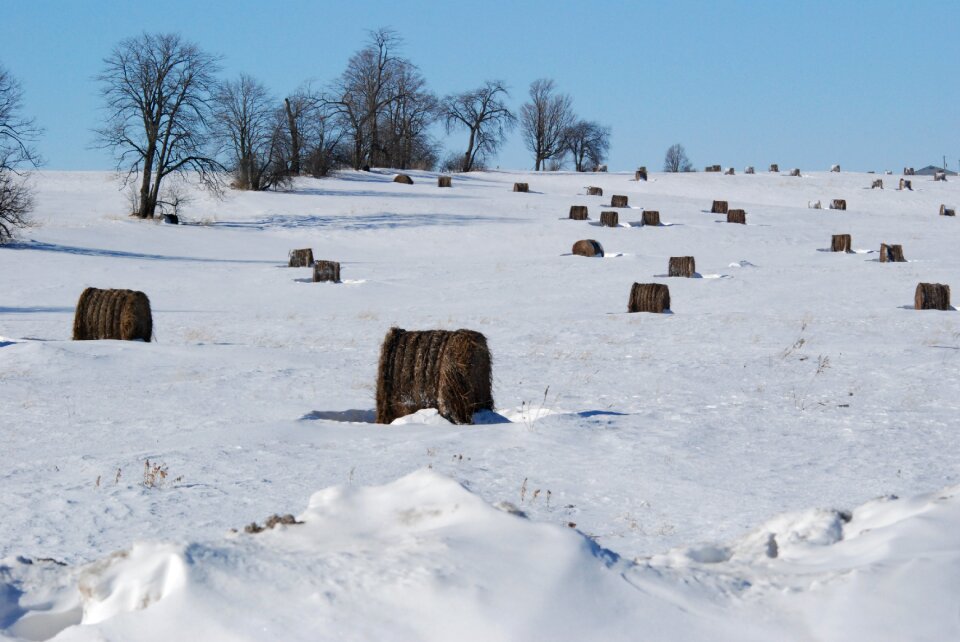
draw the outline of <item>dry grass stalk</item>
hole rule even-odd
[[[713,200],[711,208],[711,213],[725,214],[728,210],[728,201],[723,201]]]
[[[602,226],[611,227],[618,227],[619,223],[619,219],[617,211],[602,211],[600,217],[600,222]]]
[[[313,282],[329,282],[340,283],[340,266],[339,262],[323,260],[319,260],[314,263]]]
[[[842,199],[833,199],[830,206],[830,209],[837,210],[841,210],[845,211],[847,208],[846,200]]]
[[[89,287],[83,291],[77,304],[73,329],[73,340],[99,340],[103,339],[151,341],[153,325],[149,298],[142,292],[123,289],[101,289]]]
[[[572,251],[573,254],[587,257],[604,257],[604,252],[600,243],[592,239],[578,240],[573,246]]]
[[[851,234],[842,234],[838,235],[833,235],[831,242],[831,252],[840,252],[851,253],[852,251],[851,247],[852,243]]]
[[[663,284],[653,283],[633,283],[628,304],[628,313],[642,312],[661,313],[670,309],[670,299],[669,290],[667,286]]]
[[[661,226],[659,211],[655,210],[645,210],[642,214],[642,222],[644,226]]]
[[[951,309],[950,300],[950,285],[934,283],[919,283],[915,293],[915,309],[920,310],[928,309],[941,310],[947,310]]]
[[[691,256],[685,256],[681,257],[670,257],[668,267],[668,275],[671,277],[683,277],[690,278],[695,275],[695,259]]]
[[[413,179],[409,175],[403,174],[398,174],[393,180],[393,182],[398,183],[410,185],[414,185]]]
[[[528,192],[529,188],[528,183],[514,183],[513,188],[513,192]]]
[[[438,188],[448,188],[452,187],[452,176],[438,176]]]
[[[587,206],[579,205],[575,205],[570,207],[569,218],[573,220],[586,220],[589,218],[588,214],[588,210]]]
[[[388,331],[381,348],[376,391],[376,423],[388,424],[397,418],[427,408],[436,408],[443,417],[456,424],[470,424],[474,413],[481,410],[492,410],[494,405],[491,388],[491,357],[484,334],[468,330],[455,330],[408,331],[394,327]]]
[[[311,248],[307,248],[303,249],[290,250],[289,256],[288,267],[309,267],[313,265],[314,260],[312,250]]]
[[[731,223],[741,224],[746,225],[746,215],[745,210],[741,209],[732,209],[727,212],[727,222]]]
[[[880,253],[880,262],[906,262],[903,253],[902,245],[893,245],[881,244]]]
[[[612,195],[611,200],[611,207],[618,208],[624,208],[628,207],[628,197],[625,195]]]

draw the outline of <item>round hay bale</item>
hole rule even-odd
[[[376,423],[388,424],[397,418],[427,408],[436,408],[443,417],[456,424],[470,424],[475,412],[493,409],[491,377],[491,357],[484,334],[468,330],[454,330],[408,331],[394,327],[387,332],[381,348],[378,371],[376,395]]]
[[[659,211],[655,210],[645,210],[642,214],[642,222],[644,226],[661,226]]]
[[[671,277],[681,277],[692,278],[695,274],[695,259],[691,256],[685,256],[681,257],[670,257],[668,267],[668,275]]]
[[[643,312],[658,313],[662,313],[670,309],[670,298],[668,286],[663,284],[653,283],[634,283],[632,286],[628,303],[628,313]]]
[[[877,189],[875,188],[883,189],[883,180],[881,179],[877,179],[872,182],[871,189]]]
[[[755,168],[752,166],[747,166],[745,169],[744,173],[747,174],[751,175],[755,174]]]
[[[645,167],[640,167],[642,168],[637,169],[635,173],[635,181],[648,181],[648,176],[647,171]]]
[[[900,184],[899,189],[902,190],[906,189],[907,190],[912,191],[912,183],[910,180],[906,180],[901,178],[900,180]]]
[[[915,169],[911,167],[905,167],[902,174],[911,176],[915,175]]]
[[[722,171],[722,169],[720,165],[713,165],[705,167],[705,172],[716,173],[718,173]]]
[[[851,253],[852,251],[851,246],[852,242],[850,234],[842,234],[838,235],[833,235],[831,242],[831,252],[840,252]]]
[[[569,215],[569,219],[576,220],[586,220],[589,218],[588,214],[588,210],[587,206],[579,205],[574,205],[570,207]]]
[[[594,196],[602,196],[603,192],[602,188],[594,186],[588,186],[587,189],[587,195]]]
[[[600,217],[600,222],[602,226],[611,227],[619,227],[619,219],[617,211],[602,211]]]
[[[724,173],[724,175],[735,175],[735,171],[733,167],[729,167]]]
[[[950,208],[946,208],[945,204],[941,204],[939,214],[942,216],[956,216],[955,209]]]
[[[513,188],[513,192],[523,192],[525,193],[529,191],[528,183],[514,183]]]
[[[746,224],[746,215],[745,210],[741,209],[730,209],[727,213],[727,223]]]
[[[915,309],[920,310],[928,309],[939,310],[950,310],[950,285],[934,283],[919,283],[916,289],[915,296]]]
[[[179,223],[179,217],[175,214],[163,214],[163,224],[178,225]]]
[[[830,209],[837,210],[841,210],[845,211],[847,208],[846,200],[842,199],[833,199],[830,206]]]
[[[604,257],[604,252],[600,243],[592,239],[578,240],[572,247],[572,254],[587,257]]]
[[[307,248],[303,249],[290,250],[289,256],[288,267],[309,267],[313,265],[314,261],[312,250],[311,248]]]
[[[769,172],[772,172],[779,173],[779,168],[778,164],[774,163],[769,165]]]
[[[625,195],[612,195],[611,200],[611,207],[618,208],[624,208],[628,207],[628,197]]]
[[[340,266],[339,262],[323,260],[319,260],[314,263],[313,282],[329,282],[340,283]]]
[[[792,177],[800,177],[801,175],[799,168],[795,168],[791,170],[789,175]]]
[[[438,176],[438,188],[448,188],[452,187],[452,176]]]
[[[711,213],[725,214],[728,210],[728,201],[723,201],[713,200],[711,208]]]
[[[99,340],[103,339],[151,341],[153,330],[151,309],[149,299],[143,292],[124,289],[101,289],[89,287],[82,292],[76,308],[73,330],[73,340]]]
[[[944,171],[936,171],[934,175],[934,181],[939,181],[946,182],[946,175]]]
[[[834,173],[838,173],[841,171],[840,166],[839,164],[834,164],[833,166],[832,164],[830,171]]]
[[[402,184],[413,185],[414,183],[412,179],[409,175],[403,174],[398,174],[393,180],[393,182]]]
[[[880,262],[907,262],[903,254],[902,245],[893,245],[881,244],[880,253]]]
[[[361,167],[361,171],[368,172],[372,171],[371,170],[370,166],[367,164],[366,164]]]

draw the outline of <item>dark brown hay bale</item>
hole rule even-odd
[[[163,217],[163,223],[167,224],[178,225],[180,220],[176,214],[164,214]]]
[[[950,302],[950,289],[949,285],[933,283],[919,283],[915,293],[915,309],[920,310],[926,309],[947,310],[951,309]]]
[[[779,168],[778,164],[774,163],[769,165],[769,172],[779,172]]]
[[[618,227],[619,223],[618,214],[616,211],[602,211],[600,217],[600,222],[602,226],[613,227]]]
[[[321,260],[314,262],[313,282],[329,282],[340,283],[340,262]]]
[[[402,184],[413,185],[414,183],[412,179],[409,175],[403,174],[398,174],[393,180],[393,182]]]
[[[313,265],[314,260],[312,250],[310,247],[305,249],[296,249],[290,251],[289,256],[288,267],[309,267]]]
[[[642,219],[643,225],[657,226],[661,225],[659,211],[653,210],[645,210],[642,214]]]
[[[752,175],[755,174],[755,170],[753,166],[747,166],[744,172],[746,174]]]
[[[625,195],[612,195],[611,200],[611,207],[618,208],[624,208],[628,207],[628,197]]]
[[[602,196],[603,192],[602,188],[594,186],[588,186],[587,189],[587,195],[596,196]]]
[[[955,216],[955,209],[948,208],[943,204],[941,204],[939,214],[942,216]]]
[[[637,169],[635,173],[635,181],[648,181],[648,176],[647,171],[645,167],[640,167],[642,168]]]
[[[945,172],[941,171],[936,171],[934,175],[934,181],[939,181],[946,182],[946,176]]]
[[[632,286],[628,303],[628,313],[642,312],[661,313],[670,309],[670,298],[668,286],[663,284],[653,283],[634,283]]]
[[[842,252],[851,253],[852,251],[851,246],[852,242],[850,234],[842,234],[838,235],[833,235],[831,242],[831,252]]]
[[[839,164],[834,164],[833,166],[832,164],[830,171],[834,173],[838,173],[841,171],[840,166]]]
[[[524,192],[524,193],[529,191],[529,187],[527,183],[514,183],[513,188],[513,192]]]
[[[846,201],[843,199],[833,199],[830,206],[830,209],[839,210],[846,210]]]
[[[705,167],[705,172],[716,173],[718,173],[722,171],[722,169],[720,165],[713,165]]]
[[[789,175],[792,177],[800,177],[801,175],[799,168],[795,168],[791,170]]]
[[[721,201],[713,200],[711,208],[711,213],[716,213],[723,214],[727,213],[728,209],[728,201]]]
[[[150,341],[152,336],[152,317],[149,299],[143,292],[124,289],[101,289],[89,287],[83,291],[77,304],[73,329],[73,340],[95,340],[106,339]]]
[[[365,165],[362,166],[361,170],[365,172],[369,172],[371,171],[370,166],[365,164]]]
[[[694,276],[695,272],[695,259],[691,256],[685,256],[683,257],[670,257],[668,267],[668,275],[671,277],[685,277],[690,278]]]
[[[569,218],[573,220],[588,220],[588,210],[587,206],[578,205],[570,206]]]
[[[448,188],[452,187],[452,177],[448,176],[438,176],[438,188]]]
[[[907,262],[903,254],[902,245],[893,245],[881,244],[880,255],[880,262]]]
[[[871,189],[877,189],[875,188],[883,189],[883,180],[881,179],[877,179],[872,182]]]
[[[915,172],[914,168],[910,167],[909,168],[905,167],[903,171],[904,176],[905,175],[911,175],[909,176],[915,175]]]
[[[745,210],[741,209],[732,209],[727,212],[727,222],[730,223],[742,224],[746,225],[746,215]]]
[[[901,177],[899,184],[899,189],[902,190],[906,189],[912,191],[912,184],[910,180],[906,180]]]
[[[377,380],[376,401],[376,423],[388,424],[397,418],[427,408],[437,408],[441,416],[456,424],[470,424],[475,412],[493,409],[491,378],[491,357],[484,334],[468,330],[455,330],[408,331],[394,327],[386,335],[381,348]]]
[[[734,168],[730,167],[724,173],[724,175],[735,175],[735,171]]]
[[[592,239],[578,240],[573,246],[572,251],[573,254],[587,257],[604,257],[604,252],[600,243]]]

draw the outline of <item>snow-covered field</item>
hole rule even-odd
[[[960,454],[956,424],[960,404],[960,315],[912,310],[918,281],[960,285],[959,221],[938,215],[939,205],[960,206],[960,182],[913,176],[914,191],[869,189],[873,174],[816,172],[788,175],[653,174],[645,184],[625,174],[479,173],[454,177],[453,189],[437,189],[435,174],[413,172],[414,186],[393,183],[387,171],[299,181],[289,193],[196,193],[180,227],[133,220],[112,173],[42,172],[35,177],[37,223],[17,245],[0,248],[0,509],[0,637],[69,640],[424,640],[691,639],[940,640],[960,638]],[[494,358],[495,423],[456,427],[425,411],[390,427],[370,423],[380,341],[392,325],[409,329],[470,328],[485,333]],[[86,286],[143,289],[152,302],[155,342],[70,342],[74,305]],[[632,282],[669,283],[673,314],[626,314]],[[288,250],[303,247],[342,264],[342,284],[309,283],[310,269],[285,268]],[[640,221],[642,208],[659,210],[663,227],[593,226],[613,193],[630,196],[620,222]],[[669,256],[694,255],[700,279],[665,278]],[[747,210],[747,226],[727,224],[709,210],[713,198]],[[301,522],[247,535],[244,525],[290,512]],[[600,240],[606,259],[569,256],[574,240]],[[908,263],[879,264],[880,243],[902,244]],[[831,234],[851,233],[855,254],[828,253]],[[807,209],[808,201],[847,199],[848,211]],[[575,203],[589,206],[591,222],[563,220]],[[532,194],[510,192],[514,181],[528,181]],[[587,184],[603,187],[604,196],[585,196]]]

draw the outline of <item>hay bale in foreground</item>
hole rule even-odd
[[[393,180],[393,182],[402,184],[413,185],[414,183],[412,179],[409,175],[403,174],[398,174]]]
[[[845,211],[847,209],[846,205],[846,201],[843,199],[833,199],[830,206],[830,209],[837,210],[841,210]]]
[[[642,167],[637,169],[635,173],[635,181],[648,181],[648,175],[646,167]]]
[[[602,196],[603,192],[602,188],[594,186],[587,186],[587,195],[594,196]]]
[[[899,182],[899,190],[907,190],[912,191],[912,184],[910,180],[906,180],[901,178]]]
[[[732,209],[727,212],[727,223],[746,224],[746,215],[745,210],[741,209]]]
[[[939,212],[940,216],[956,216],[955,209],[948,208],[943,204],[941,204]]]
[[[791,170],[789,175],[792,177],[800,177],[801,175],[799,168],[795,168]]]
[[[877,179],[872,182],[871,189],[877,189],[875,188],[883,189],[883,180],[881,179]]]
[[[82,292],[76,308],[73,330],[73,340],[99,340],[103,339],[152,341],[152,315],[149,299],[143,292],[124,289],[101,289],[89,287]]]
[[[771,163],[769,167],[769,172],[774,172],[778,173],[780,171],[779,168],[778,164],[774,163]]]
[[[723,214],[727,213],[728,209],[728,201],[723,201],[713,200],[711,208],[711,213]]]
[[[628,313],[642,312],[661,313],[670,309],[670,298],[668,286],[663,284],[653,283],[634,283],[632,286],[628,303]]]
[[[528,183],[514,183],[512,192],[523,192],[525,193],[529,191]]]
[[[902,245],[893,245],[881,244],[880,253],[880,262],[907,262],[903,254]]]
[[[578,205],[570,206],[569,218],[573,220],[588,220],[588,210],[587,206]]]
[[[642,222],[644,226],[661,226],[659,211],[655,210],[645,210],[642,214]]]
[[[340,266],[339,262],[323,260],[319,260],[314,263],[313,282],[329,282],[340,283]]]
[[[456,424],[470,424],[475,412],[493,409],[491,377],[491,357],[484,334],[462,329],[454,331],[439,330],[409,331],[394,327],[387,332],[381,348],[378,371],[376,397],[376,423],[387,424],[398,418],[426,408],[436,408],[443,417]]]
[[[588,257],[604,257],[604,252],[600,243],[592,239],[578,240],[572,247],[572,254]]]
[[[624,208],[628,207],[628,197],[625,195],[612,195],[611,200],[611,207],[618,208]]]
[[[947,310],[951,309],[950,300],[950,289],[949,285],[934,283],[919,283],[915,293],[915,309],[920,310],[928,309],[941,310]]]
[[[744,173],[750,175],[751,175],[755,174],[755,170],[753,166],[747,166],[745,169]]]
[[[176,214],[163,214],[163,224],[179,225],[179,219]]]
[[[833,235],[831,242],[831,252],[840,252],[851,253],[852,251],[851,247],[852,243],[851,234],[842,234],[838,235]]]
[[[314,261],[313,253],[311,248],[307,248],[303,249],[297,249],[289,251],[289,256],[288,267],[309,267],[313,265]]]
[[[695,259],[691,256],[685,256],[683,257],[670,257],[668,265],[668,275],[671,277],[683,277],[690,278],[694,276],[695,272]]]
[[[619,223],[619,219],[617,211],[602,211],[600,217],[600,222],[602,226],[611,227],[618,227]]]
[[[438,188],[452,188],[452,176],[438,176]]]

